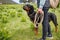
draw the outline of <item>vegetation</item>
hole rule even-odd
[[[30,20],[26,13],[23,9],[23,7],[22,9],[23,5],[14,5],[16,4],[12,5],[7,5],[9,4],[5,5],[0,5],[0,40],[35,40],[35,37],[33,29],[34,25],[33,24]],[[49,24],[51,24],[51,28],[53,29],[51,29],[54,39],[52,40],[60,40],[60,26],[59,28],[60,24],[60,16],[59,18],[60,14],[59,15],[60,11],[60,4],[59,7],[55,9],[50,9],[49,12],[55,12],[56,15],[58,20],[58,32],[56,34],[54,31],[54,26],[52,22]],[[40,38],[42,34],[42,29],[40,28],[42,28],[40,23],[39,28],[39,36],[38,34],[37,38]],[[36,5],[35,7],[36,4],[34,4],[35,11],[37,9]],[[46,39],[48,40],[48,38]]]

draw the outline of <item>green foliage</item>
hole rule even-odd
[[[33,22],[32,24],[25,12],[24,10],[23,12],[22,6],[24,5],[0,5],[0,40],[34,40],[34,38],[32,37],[34,37],[33,33],[34,32],[30,30],[32,29],[33,30],[34,28]],[[55,13],[57,16],[59,25],[58,26],[60,26],[60,16],[59,18],[60,14],[59,16],[60,10],[60,4],[59,7],[55,9],[51,9],[48,11],[52,12],[56,12]],[[54,36],[56,40],[59,40],[60,38],[59,34],[60,36],[60,31],[56,34],[54,33],[53,30],[52,31],[53,33],[53,35],[54,35],[56,36]],[[36,11],[37,7],[36,4],[34,4],[34,8]],[[51,24],[52,26],[52,28],[53,29],[53,24]],[[40,28],[39,31],[39,33],[41,28],[40,27],[38,27]],[[39,34],[39,35],[38,39],[41,35]],[[57,36],[57,34],[58,34],[58,35]],[[59,28],[60,28],[60,27],[59,27]]]
[[[21,20],[21,22],[26,22],[26,18],[24,17],[22,17]]]
[[[9,31],[7,31],[3,29],[4,30],[0,31],[0,40],[8,40],[10,37]]]
[[[23,16],[22,15],[22,12],[18,12],[17,15],[19,17]]]
[[[30,27],[33,31],[34,30],[34,26],[32,22],[30,25]]]
[[[19,8],[12,5],[0,5],[0,40],[9,40],[10,37],[12,37],[13,34],[12,33],[10,33],[11,30],[10,30],[10,28],[9,28],[9,30],[5,28],[8,28],[8,26],[6,26],[7,24],[9,25],[8,23],[10,22],[10,20],[14,19],[19,17],[20,18],[21,17],[22,18],[21,20],[25,22],[26,21],[25,18],[21,17],[22,16],[22,13],[23,11],[20,9],[20,5]],[[10,26],[9,27],[10,27]],[[10,31],[9,30],[10,30]]]

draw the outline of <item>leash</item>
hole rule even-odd
[[[40,14],[38,18],[37,19],[38,13],[35,14],[34,23],[35,28],[37,28],[36,25],[37,23],[38,25],[43,22],[44,16],[44,12]],[[41,18],[40,22],[38,24],[39,18]]]
[[[41,14],[37,13],[35,14],[34,23],[35,28],[37,28],[36,25],[37,23],[38,25],[43,22],[44,16],[44,11],[43,13],[39,13]],[[39,18],[41,18],[40,22],[38,24]],[[28,16],[32,16],[34,13],[33,11],[33,13]]]

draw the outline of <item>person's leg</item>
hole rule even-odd
[[[50,25],[48,22],[48,33],[47,37],[52,37]]]
[[[48,24],[48,32],[47,36],[49,39],[53,39],[52,35],[51,30],[49,23]]]
[[[46,37],[48,29],[48,13],[47,13],[49,8],[44,7],[43,9],[44,13],[44,19],[42,24],[42,28],[43,32],[42,31],[43,35],[42,33],[42,39],[45,40],[46,40]]]

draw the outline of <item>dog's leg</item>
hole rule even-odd
[[[34,28],[35,35],[37,36],[38,34],[38,28]]]
[[[36,37],[38,34],[38,24],[36,24],[36,28],[35,26],[34,30]]]
[[[57,25],[58,27],[57,17],[58,16],[54,15],[52,16],[52,20],[54,24],[55,28],[55,32],[58,32],[58,28]]]
[[[56,25],[55,30],[55,32],[58,32],[58,27]]]

